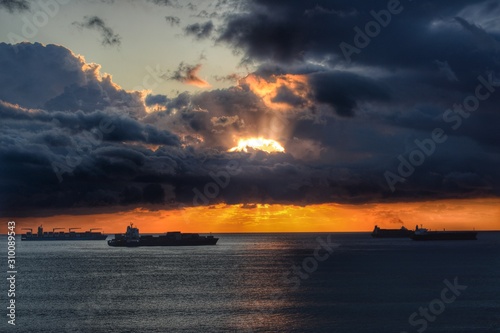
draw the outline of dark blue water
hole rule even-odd
[[[405,239],[386,240],[370,238],[368,234],[222,234],[217,246],[199,247],[111,248],[103,241],[51,242],[17,242],[16,327],[7,325],[6,309],[0,327],[1,332],[303,332],[419,332],[500,332],[500,233],[480,233],[478,241],[438,242],[416,242]],[[459,284],[467,287],[449,304],[440,301],[446,278],[452,283],[456,277]],[[444,309],[436,307],[430,321],[418,314],[413,320],[421,320],[412,326],[408,318],[421,307],[426,308],[435,300],[445,305]],[[316,260],[313,251],[320,246],[319,237],[326,243],[328,235],[333,245],[316,253]],[[7,282],[0,291],[3,310],[7,305]],[[2,238],[0,245],[6,268],[6,239]],[[295,274],[292,265],[303,266]]]

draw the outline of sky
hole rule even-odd
[[[374,226],[395,227],[423,224],[431,228],[500,230],[500,110],[500,3],[488,0],[402,1],[299,1],[180,1],[168,0],[120,1],[46,0],[42,1],[0,0],[0,215],[28,227],[103,227],[106,232],[120,232],[131,221],[148,233],[172,230],[212,232],[370,231]]]

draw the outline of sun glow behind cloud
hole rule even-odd
[[[260,150],[269,153],[274,153],[278,152],[281,153],[286,151],[281,144],[276,141],[271,139],[257,138],[249,138],[247,139],[241,139],[238,141],[238,145],[228,150],[230,152],[248,152],[249,148],[251,149]]]

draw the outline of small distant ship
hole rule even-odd
[[[412,236],[414,232],[410,230],[403,226],[399,229],[382,229],[380,228],[376,225],[371,235],[375,238],[407,238]]]
[[[430,231],[425,228],[419,228],[417,224],[415,232],[411,237],[413,240],[420,241],[425,241],[448,240],[477,240],[477,231]]]
[[[70,241],[75,240],[105,240],[109,236],[100,232],[94,232],[94,230],[99,230],[102,228],[93,228],[88,231],[82,232],[78,232],[72,231],[81,228],[69,228],[69,232],[60,231],[56,233],[56,230],[62,230],[66,228],[53,228],[51,232],[44,232],[42,225],[40,225],[36,234],[33,234],[32,228],[21,228],[24,230],[30,230],[21,236],[21,241],[59,241],[66,240]]]
[[[125,234],[115,234],[115,238],[107,241],[109,246],[118,247],[127,247],[150,246],[189,246],[212,245],[216,245],[218,238],[211,236],[201,236],[196,233],[182,233],[179,231],[168,232],[159,236],[147,235],[140,236],[138,228],[133,227],[133,223],[126,227],[128,228]]]

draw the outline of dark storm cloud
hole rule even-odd
[[[200,165],[201,169],[189,175],[179,172],[174,185],[177,199],[184,202],[192,200],[192,187],[200,189],[210,180],[202,170],[220,171],[231,157],[241,165],[242,172],[231,179],[231,184],[214,200],[231,203],[276,202],[289,203],[397,201],[498,195],[500,191],[498,147],[500,143],[495,126],[500,120],[497,106],[500,101],[500,95],[496,91],[455,131],[443,119],[443,113],[475,91],[479,75],[493,74],[495,80],[500,72],[497,46],[498,30],[485,28],[474,21],[466,7],[491,5],[485,1],[423,1],[402,3],[404,8],[398,15],[392,15],[391,22],[358,53],[352,54],[352,61],[348,63],[339,45],[344,42],[354,45],[355,27],[364,28],[366,23],[374,20],[371,11],[387,10],[387,1],[321,1],[317,2],[265,1],[247,1],[241,9],[225,16],[225,25],[213,32],[219,42],[227,43],[243,55],[243,61],[254,63],[259,66],[255,74],[274,84],[278,77],[289,74],[305,76],[310,92],[300,95],[288,86],[280,86],[271,97],[272,102],[286,104],[292,112],[277,112],[271,109],[243,82],[232,88],[183,95],[163,102],[168,111],[150,115],[144,121],[170,128],[179,128],[186,137],[202,136],[196,153],[208,147],[220,147],[221,151],[234,145],[233,137],[267,136],[273,121],[278,120],[285,135],[281,133],[279,139],[288,153],[271,155],[257,151],[236,155],[225,153],[206,155],[201,164],[191,160],[193,166]],[[394,196],[383,177],[384,171],[398,169],[398,154],[406,158],[416,148],[415,139],[424,140],[435,127],[443,127],[450,138],[412,174]],[[311,108],[303,108],[305,98],[314,104]]]
[[[83,82],[85,79],[85,74],[81,72],[82,63],[67,49],[52,45],[43,46],[36,43],[35,44],[25,43],[17,44],[15,48],[11,45],[0,42],[0,62],[2,66],[2,70],[0,73],[0,99],[28,107],[41,107],[50,99],[55,97],[64,92],[64,88],[74,83]],[[43,78],[45,84],[38,84],[39,78]],[[60,64],[65,64],[65,66],[60,66]],[[37,53],[36,57],[32,56]],[[19,75],[22,71],[23,75]]]
[[[309,73],[316,71],[355,74],[361,79],[365,77],[391,89],[391,95],[397,94],[412,99],[416,96],[422,100],[452,100],[457,91],[465,92],[475,85],[478,74],[490,71],[498,72],[500,68],[498,44],[500,40],[499,30],[491,29],[487,31],[470,19],[480,19],[481,8],[491,6],[490,1],[439,1],[401,2],[397,14],[392,14],[389,23],[384,23],[385,28],[376,22],[375,16],[387,13],[387,1],[338,1],[334,3],[327,1],[320,1],[313,4],[306,2],[272,1],[248,1],[245,10],[226,16],[226,23],[218,31],[217,40],[228,44],[243,54],[242,61],[256,63],[265,69],[257,71],[266,75],[290,73],[290,68],[298,68],[317,67]],[[352,115],[353,106],[359,104],[352,91],[344,97],[347,87],[338,94],[325,94],[321,91],[312,91],[322,101],[340,100],[340,115]],[[376,36],[370,37],[366,35],[365,28],[369,21],[378,25],[380,29]],[[347,43],[357,51],[350,53],[342,49],[342,43]],[[441,97],[432,95],[435,90],[443,90]],[[435,73],[437,65],[440,73]],[[467,8],[475,6],[473,11]],[[466,15],[468,19],[458,16]]]
[[[81,110],[87,112],[109,108],[119,108],[124,112],[140,116],[146,114],[139,92],[130,93],[116,86],[112,81],[110,76],[100,73],[98,65],[85,63],[83,59],[74,55],[70,50],[60,46],[24,43],[14,46],[0,42],[0,61],[2,68],[0,75],[0,99],[10,103],[14,103],[26,108],[42,108],[55,111],[74,110]]]
[[[195,37],[197,39],[204,39],[210,37],[214,29],[214,25],[212,21],[208,21],[204,23],[196,23],[189,25],[184,28],[184,30],[187,35],[191,35]]]
[[[328,71],[330,72],[316,73],[311,75],[310,80],[314,93],[315,101],[331,105],[340,116],[353,116],[357,103],[366,100],[376,101],[377,100],[389,100],[388,88],[382,87],[381,83],[367,77],[339,71]]]
[[[157,106],[161,111],[150,113],[143,120],[144,122],[165,128],[175,129],[175,133],[184,139],[183,144],[189,145],[193,144],[199,149],[213,149],[226,150],[236,145],[235,137],[244,137],[255,136],[261,125],[272,122],[277,116],[267,110],[261,99],[249,90],[239,87],[232,87],[227,89],[218,89],[195,94],[183,93],[173,98],[162,95],[154,95],[146,97],[146,103]],[[266,132],[260,135],[267,135]]]
[[[271,99],[272,102],[277,103],[285,103],[291,106],[299,107],[304,105],[307,101],[305,99],[299,96],[295,95],[293,91],[285,86],[281,86],[277,91],[276,96]]]
[[[98,67],[89,65],[63,47],[57,46],[25,43],[16,46],[17,53],[13,51],[13,45],[0,44],[0,56],[2,67],[0,78],[2,95],[0,101],[0,160],[0,207],[3,215],[8,215],[15,211],[20,214],[34,214],[45,209],[58,209],[74,207],[104,207],[134,201],[138,203],[159,203],[171,190],[166,184],[163,192],[147,179],[159,174],[172,176],[179,161],[180,139],[170,131],[138,120],[146,114],[139,93],[127,93],[111,81],[111,77],[100,75]],[[145,148],[150,146],[163,148],[163,156],[154,157],[154,150]],[[134,180],[144,174],[143,180]],[[133,188],[127,192],[126,185]],[[33,78],[32,85],[26,84]]]
[[[11,13],[29,11],[30,9],[30,2],[27,0],[0,0],[0,8],[2,8],[6,10]]]
[[[441,62],[437,60],[436,59],[435,63],[441,73],[442,73],[446,76],[448,80],[453,81],[458,81],[458,79],[453,71],[447,62]]]
[[[441,198],[489,195],[498,192],[499,184],[495,182],[499,160],[491,155],[495,148],[481,147],[481,140],[495,140],[494,121],[483,113],[467,124],[458,132],[449,132],[450,140],[410,178],[394,197],[389,190],[382,175],[387,170],[397,168],[399,162],[396,158],[400,153],[407,157],[415,147],[414,140],[427,138],[430,128],[446,126],[440,117],[443,110],[404,113],[411,118],[404,121],[395,114],[373,111],[361,114],[354,118],[337,118],[330,115],[317,119],[301,118],[301,114],[289,115],[287,124],[293,128],[290,136],[294,139],[281,141],[289,153],[263,163],[258,167],[252,164],[262,157],[259,152],[253,152],[254,157],[242,162],[244,172],[234,179],[235,187],[228,188],[218,200],[228,200],[232,203],[245,202],[330,202],[352,202],[410,200],[417,198]],[[168,110],[177,109],[174,122],[164,126],[182,129],[184,133],[196,133],[204,138],[203,147],[230,147],[232,135],[239,137],[250,137],[261,131],[258,124],[265,124],[265,128],[272,124],[273,115],[256,95],[242,88],[238,89],[213,90],[194,95],[184,95],[179,99],[169,99],[165,104]],[[377,101],[385,105],[393,102],[387,95],[387,87],[377,81],[359,77],[349,73],[315,73],[334,89],[341,89],[340,81],[353,89],[347,91],[366,108],[366,103],[374,106]],[[467,186],[465,182],[444,186],[447,175],[454,172],[464,173],[471,168],[475,170],[482,183],[474,188]],[[172,121],[170,110],[149,115],[146,121],[157,124]],[[195,180],[184,179],[180,184],[179,196],[187,191]],[[271,172],[274,163],[288,163],[296,168],[278,168],[276,173]],[[243,120],[245,127],[238,127]],[[494,119],[498,116],[488,112]],[[206,111],[200,112],[199,107]]]
[[[151,94],[146,96],[145,103],[148,106],[156,105],[157,104],[163,104],[167,103],[168,100],[167,96],[161,95],[151,95]]]
[[[121,35],[115,34],[113,30],[105,24],[104,20],[97,16],[85,16],[82,22],[73,22],[73,24],[81,28],[84,28],[96,30],[100,33],[102,39],[100,43],[104,46],[117,46],[121,45]]]
[[[477,25],[469,22],[463,18],[459,17],[455,17],[455,20],[465,29],[471,33],[474,37],[479,47],[484,50],[489,50],[500,51],[500,41],[493,36],[487,33],[484,29]]]
[[[144,187],[143,192],[143,198],[145,202],[154,204],[155,203],[163,203],[165,198],[165,191],[161,185],[156,183],[152,183],[154,184],[149,184]]]
[[[85,113],[81,111],[71,112],[52,112],[41,110],[31,111],[0,101],[0,117],[4,120],[19,121],[23,124],[27,125],[31,123],[35,126],[62,128],[72,133],[76,134],[98,128],[101,122],[108,124],[112,124],[113,130],[108,133],[101,133],[104,140],[122,142],[126,141],[153,144],[178,145],[179,142],[176,136],[167,131],[156,128],[149,124],[145,124],[129,116],[119,112],[105,111],[97,111],[89,113]]]
[[[148,185],[147,178],[162,175],[167,178],[173,176],[179,141],[177,137],[169,132],[121,114],[99,111],[90,113],[76,112],[66,112],[30,111],[11,104],[0,102],[0,118],[2,119],[0,141],[2,145],[0,152],[1,163],[0,174],[2,181],[0,198],[3,215],[28,207],[34,212],[43,207],[48,208],[90,207],[111,205],[120,203],[122,199],[126,202],[131,200],[132,193],[125,200],[121,197],[127,186],[134,186],[141,191],[139,202],[150,203],[160,203],[165,194],[158,189],[158,184]],[[144,148],[144,144],[162,145],[169,153],[156,157],[152,151]],[[100,131],[104,122],[111,130],[103,132]],[[135,178],[141,176],[145,179],[136,182]],[[59,170],[62,179],[60,183],[57,174]]]
[[[366,22],[375,20],[369,11],[387,10],[387,1],[338,1],[334,3],[330,1],[320,1],[313,4],[308,2],[266,1],[249,1],[246,10],[239,14],[234,14],[227,17],[227,23],[219,36],[219,40],[227,42],[246,52],[247,60],[270,60],[282,62],[312,58],[322,58],[329,55],[334,62],[343,61],[344,56],[339,46],[341,42],[352,43],[356,32],[352,29],[357,26],[364,30]],[[392,16],[391,21],[369,44],[359,55],[353,55],[353,61],[367,63],[383,63],[387,65],[402,66],[426,62],[429,57],[439,54],[448,55],[454,51],[448,47],[464,45],[460,30],[455,29],[452,24],[444,24],[434,29],[431,24],[439,22],[448,23],[466,5],[487,2],[479,0],[474,1],[420,1],[416,3],[401,3],[402,12]],[[310,15],[312,10],[316,15]]]
[[[404,9],[347,63],[339,45],[343,42],[354,44],[355,26],[362,27],[374,19],[369,11],[387,9],[387,1],[329,1],[303,2],[258,0],[238,4],[239,9],[223,15],[224,24],[209,33],[221,43],[226,43],[247,62],[254,63],[258,68],[251,76],[237,79],[233,87],[170,96],[150,95],[145,98],[146,106],[154,106],[157,112],[145,113],[138,95],[112,87],[110,79],[99,78],[70,53],[55,47],[35,47],[28,49],[37,61],[30,61],[30,53],[21,53],[18,61],[14,52],[1,47],[0,102],[0,203],[2,214],[48,214],[46,209],[105,207],[108,211],[148,206],[171,208],[178,204],[191,205],[225,203],[244,204],[249,208],[256,203],[312,204],[325,202],[358,203],[500,196],[500,138],[496,127],[500,120],[499,52],[496,41],[500,40],[499,31],[494,24],[482,25],[487,1],[423,1],[402,2]],[[415,140],[428,140],[434,128],[442,128],[448,137],[393,193],[388,186],[383,172],[397,170],[401,158],[408,159],[417,146]],[[442,114],[475,93],[480,74],[488,83],[490,95],[454,129]],[[229,153],[239,138],[271,137],[284,146],[286,152],[271,154],[251,149],[246,153]],[[224,174],[229,163],[237,165],[239,171],[230,177],[230,183],[214,197],[205,196],[206,187]],[[170,77],[183,82],[197,82],[199,66],[182,64]],[[97,144],[88,146],[88,136],[96,131],[103,120],[115,125]],[[73,165],[60,183],[51,166],[54,161]],[[68,64],[68,70],[60,70],[60,63]],[[224,7],[230,2],[219,1]]]
[[[161,95],[157,95],[151,98],[157,101],[164,99],[166,103],[160,103],[167,110],[149,114],[144,120],[145,122],[158,125],[167,128],[175,128],[177,133],[182,136],[197,135],[203,138],[202,146],[206,148],[215,147],[220,147],[225,150],[231,148],[235,143],[232,134],[245,137],[254,136],[259,130],[259,126],[270,122],[276,116],[268,111],[258,96],[250,91],[241,88],[231,87],[233,88],[207,91],[196,94],[185,93],[171,99]],[[228,126],[218,126],[224,123]]]
[[[211,151],[207,149],[179,148],[175,138],[163,129],[162,134],[170,139],[157,140],[153,133],[160,133],[158,128],[118,114],[71,112],[28,111],[9,104],[0,104],[1,126],[0,147],[1,202],[3,214],[45,214],[51,209],[106,207],[107,211],[118,210],[125,205],[132,206],[154,204],[168,208],[171,201],[187,205],[206,204],[202,199],[197,199],[195,189],[203,193],[206,185],[213,181],[213,175],[222,174],[231,160],[241,167],[241,172],[231,177],[230,184],[215,198],[208,200],[209,205],[217,202],[238,203],[301,203],[339,202],[354,203],[395,200],[379,176],[393,161],[389,158],[403,149],[406,133],[401,131],[388,138],[380,135],[376,127],[384,124],[357,122],[349,126],[349,132],[341,128],[347,124],[336,122],[327,126],[305,121],[294,131],[295,141],[307,137],[324,142],[329,158],[317,162],[297,160],[289,154],[269,154],[257,151],[246,153],[226,153],[222,150]],[[411,200],[417,197],[432,198],[461,197],[490,194],[499,188],[494,181],[499,158],[493,160],[475,144],[453,139],[450,143],[452,151],[461,149],[463,157],[448,153],[436,155],[403,186],[398,200]],[[180,113],[178,120],[190,125],[193,120],[198,121],[197,131],[209,138],[213,126],[225,128],[235,125],[236,116],[220,116],[213,120],[207,112],[191,110],[186,106]],[[102,119],[109,119],[114,128],[99,144],[87,149],[88,141],[83,132],[97,128]],[[69,159],[81,159],[72,172],[63,175],[63,182],[59,182],[51,166],[54,161],[64,163]],[[197,102],[213,100],[211,107],[215,108],[222,93],[207,92],[204,96],[197,96]],[[162,128],[162,119],[170,116],[159,113],[150,115],[151,122]],[[154,152],[140,144],[158,143],[162,146]],[[460,162],[464,156],[468,156],[468,163]],[[185,133],[196,133],[195,129],[188,129]],[[227,114],[236,112],[227,107]],[[242,109],[238,114],[247,116]]]
[[[339,116],[354,116],[360,108],[376,117],[387,114],[409,113],[414,108],[431,107],[438,111],[435,117],[441,116],[444,111],[474,89],[479,75],[489,73],[500,73],[499,49],[500,31],[490,24],[488,31],[473,20],[483,23],[488,12],[495,12],[497,7],[494,2],[481,0],[469,1],[439,1],[401,2],[396,13],[391,15],[390,22],[381,26],[378,34],[367,41],[367,45],[358,46],[358,52],[350,54],[352,62],[348,63],[340,45],[344,42],[356,47],[356,26],[364,32],[366,23],[376,21],[374,16],[388,14],[388,1],[336,1],[303,2],[254,0],[247,2],[245,8],[226,17],[226,22],[218,32],[217,41],[227,43],[243,54],[243,61],[259,64],[258,74],[268,77],[286,74],[304,74],[308,77],[315,102],[330,105]],[[488,126],[486,119],[478,120],[493,112],[497,95],[482,104],[482,112],[473,122],[481,122],[483,126]],[[418,119],[411,127],[422,128],[422,119]],[[280,100],[284,89],[274,100]],[[482,132],[478,128],[476,136]]]

